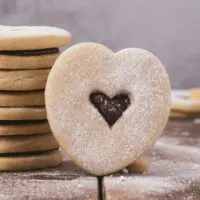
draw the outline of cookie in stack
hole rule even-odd
[[[172,99],[170,117],[172,119],[181,119],[196,118],[200,117],[200,89],[198,88],[193,88],[189,90],[173,90],[172,93]]]
[[[24,26],[18,27],[0,26],[0,170],[7,171],[12,171],[36,169],[57,166],[62,162],[62,157],[60,151],[58,150],[59,146],[51,132],[47,119],[44,98],[44,91],[48,75],[52,66],[59,55],[59,47],[68,45],[71,38],[70,33],[64,30],[52,27],[33,26],[29,27]]]

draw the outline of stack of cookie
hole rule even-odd
[[[172,100],[171,109],[170,118],[175,119],[183,119],[192,118],[196,118],[200,117],[200,89],[198,88],[192,88],[194,89],[186,90],[173,90],[172,93]]]
[[[46,114],[44,96],[44,91],[48,74],[55,61],[59,55],[59,47],[63,46],[68,44],[71,38],[70,33],[64,30],[51,27],[16,27],[0,26],[0,170],[9,171],[24,170],[49,167],[56,166],[61,163],[62,159],[61,153],[58,150],[59,146],[51,132],[47,119]]]

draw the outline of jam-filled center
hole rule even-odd
[[[122,93],[118,94],[111,98],[102,92],[98,91],[91,93],[89,98],[91,102],[94,106],[100,113],[106,121],[110,127],[122,116],[124,111],[128,108],[131,103],[130,99],[128,95],[129,94]]]
[[[46,49],[27,50],[0,50],[0,55],[15,56],[38,56],[51,54],[55,54],[59,52],[59,49],[57,48],[48,48]]]

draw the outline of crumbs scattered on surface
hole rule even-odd
[[[193,121],[194,124],[200,124],[200,118],[195,118]]]
[[[123,174],[128,174],[129,173],[127,169],[125,168],[124,168],[121,170]]]
[[[149,172],[142,175],[133,174],[128,176],[112,177],[105,177],[105,184],[107,188],[107,192],[108,196],[113,194],[111,193],[116,190],[120,196],[126,195],[127,198],[132,196],[137,197],[141,197],[141,195],[171,195],[170,199],[174,199],[174,194],[181,192],[183,195],[187,195],[187,199],[192,199],[198,193],[198,188],[193,187],[200,184],[200,159],[198,155],[200,154],[200,148],[193,146],[181,145],[177,142],[171,144],[168,137],[161,137],[155,145],[151,153],[151,165]],[[176,138],[176,140],[180,140],[180,138]],[[132,190],[129,189],[132,188]]]
[[[120,181],[124,181],[125,179],[125,177],[124,176],[120,176]]]
[[[183,136],[189,136],[191,134],[188,132],[181,132],[180,134]]]

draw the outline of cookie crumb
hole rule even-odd
[[[128,170],[125,168],[124,167],[121,171],[123,172],[121,173],[128,174]]]
[[[120,181],[124,181],[125,179],[125,177],[124,176],[120,176]]]
[[[193,121],[194,124],[200,124],[200,118],[195,118]]]
[[[77,188],[83,188],[83,185],[79,184],[78,183]]]
[[[189,136],[191,134],[188,132],[182,132],[181,135],[184,136]]]

